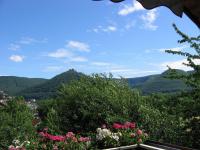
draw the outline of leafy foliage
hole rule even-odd
[[[0,76],[0,90],[2,90],[6,92],[7,94],[11,95],[15,95],[19,92],[26,89],[27,88],[41,84],[47,81],[45,80],[47,79],[35,78],[27,78],[23,77],[7,76]]]
[[[20,98],[16,98],[18,99],[13,99],[13,100],[8,102],[8,104],[4,107],[0,107],[0,149],[4,149],[9,145],[10,145],[15,138],[17,138],[21,140],[26,140],[26,138],[30,138],[31,137],[35,134],[35,130],[32,124],[33,115],[31,111],[27,106],[23,100]]]
[[[200,59],[200,35],[196,37],[190,37],[187,35],[181,32],[176,26],[177,25],[173,25],[174,28],[176,32],[180,35],[182,39],[177,42],[182,43],[187,43],[191,46],[189,47],[195,49],[195,53],[193,54],[187,52],[167,50],[165,51],[171,54],[174,54],[186,57],[188,62],[183,64],[185,65],[192,68],[194,70],[189,74],[182,74],[178,73],[172,69],[170,68],[171,73],[169,77],[173,79],[180,79],[182,80],[188,85],[192,88],[192,91],[185,94],[185,97],[190,99],[190,101],[187,101],[187,104],[184,111],[186,112],[184,116],[185,120],[186,118],[186,123],[185,127],[187,128],[185,134],[186,139],[190,139],[192,141],[189,143],[186,141],[184,142],[195,148],[199,148],[200,146],[200,141],[197,139],[200,139],[200,132],[199,128],[200,124],[200,117],[199,119],[200,113],[200,64],[197,63]],[[188,131],[190,131],[190,134],[188,134]]]
[[[107,77],[104,75],[98,75],[96,74],[91,77],[83,77],[79,80],[74,81],[68,85],[63,85],[59,91],[59,95],[57,101],[57,107],[55,107],[58,113],[60,120],[60,126],[62,131],[67,131],[70,129],[74,131],[83,131],[94,130],[101,124],[106,124],[114,122],[122,122],[126,120],[132,120],[137,119],[137,112],[139,104],[139,93],[131,89],[125,84],[120,81],[114,81],[111,76]]]
[[[29,88],[22,91],[17,94],[25,97],[26,98],[30,98],[43,99],[55,97],[58,89],[61,87],[61,84],[67,84],[73,80],[76,80],[80,78],[84,74],[80,73],[77,72],[73,69],[68,70],[68,71],[58,75],[44,83],[40,85]]]
[[[72,69],[68,71],[54,77],[54,78],[47,80],[49,79],[36,79],[32,78],[12,77],[0,77],[0,90],[4,91],[10,95],[18,96],[22,96],[27,99],[33,99],[31,98],[39,99],[43,99],[56,97],[57,91],[61,86],[61,84],[67,84],[74,80],[80,79],[81,76],[87,76],[83,74],[76,71]],[[139,89],[143,94],[150,94],[154,92],[168,93],[177,92],[190,89],[180,80],[174,79],[175,80],[166,79],[165,76],[165,71],[164,73],[157,75],[152,75],[144,77],[130,78],[126,79],[130,87]]]

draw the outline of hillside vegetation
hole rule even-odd
[[[77,72],[73,69],[71,69],[66,72],[63,73],[56,76],[44,83],[39,85],[28,88],[17,93],[17,95],[22,96],[29,99],[30,98],[42,99],[46,98],[53,97],[55,96],[58,89],[63,84],[69,84],[72,80],[76,80],[80,78],[80,77],[84,75],[84,74]]]
[[[47,81],[46,79],[38,78],[27,78],[23,77],[7,76],[0,76],[0,90],[2,90],[6,92],[7,94],[11,95],[15,95],[19,92],[28,88],[31,87],[41,84],[42,84]]]
[[[26,98],[27,99],[35,98],[36,99],[43,99],[56,96],[57,91],[62,84],[69,84],[71,81],[80,79],[80,77],[85,76],[87,76],[82,73],[78,72],[73,69],[71,69],[67,71],[56,76],[51,79],[40,79],[32,78],[10,77],[0,77],[0,90],[2,90],[6,92],[11,95],[22,96]],[[141,93],[145,95],[153,93],[168,93],[184,91],[189,89],[183,81],[176,79],[171,80],[166,78],[168,72],[166,71],[161,74],[146,76],[145,77],[129,78],[125,79],[128,83],[131,88],[137,88]],[[186,72],[178,70],[176,71],[186,74],[188,73]]]

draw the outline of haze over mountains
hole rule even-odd
[[[82,73],[78,72],[73,69],[71,69],[67,71],[56,76],[51,79],[31,78],[18,77],[10,76],[1,76],[0,79],[0,89],[13,96],[23,96],[27,99],[33,98],[38,99],[42,99],[51,97],[55,96],[58,88],[63,84],[68,84],[70,81],[78,79],[82,76],[86,76]],[[158,92],[170,93],[171,92],[176,92],[188,89],[188,88],[182,81],[178,80],[174,80],[166,79],[165,76],[167,73],[167,71],[161,74],[155,75],[151,75],[143,77],[131,78],[127,78],[127,81],[131,88],[138,88],[142,93],[143,94],[148,94]],[[188,73],[183,71],[182,71],[184,73]]]

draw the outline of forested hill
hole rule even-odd
[[[85,74],[78,72],[77,72],[73,69],[71,69],[67,71],[56,76],[44,83],[34,87],[28,88],[18,93],[18,95],[21,95],[28,99],[31,98],[42,99],[51,97],[55,96],[58,89],[62,84],[68,84],[70,81],[79,79],[79,78]]]
[[[6,92],[11,95],[23,96],[27,99],[32,98],[41,99],[55,96],[58,88],[63,84],[68,84],[70,81],[78,79],[82,76],[84,76],[84,74],[76,71],[72,69],[69,70],[56,76],[51,79],[47,80],[48,79],[33,79],[29,78],[13,77],[0,77],[0,90],[2,90]],[[175,92],[184,90],[189,88],[181,81],[179,80],[172,80],[165,78],[167,72],[164,72],[164,73],[156,75],[152,75],[143,77],[133,78],[127,78],[127,80],[129,84],[132,88],[138,88],[142,93],[143,94],[149,94],[155,92],[164,92],[166,93],[171,92]],[[186,72],[180,71],[183,73],[188,73]]]
[[[188,90],[189,89],[183,81],[175,79],[170,79],[166,78],[168,71],[166,71],[161,74],[156,75],[152,75],[143,77],[133,78],[129,78],[127,79],[129,84],[132,88],[136,88],[140,90],[143,94],[147,94],[160,92],[167,93],[176,92],[184,90]],[[176,72],[178,72],[182,74],[186,74],[188,73],[180,70],[176,70]]]
[[[12,95],[17,95],[15,94],[30,87],[32,87],[43,83],[47,81],[46,79],[36,78],[27,78],[23,77],[9,76],[0,76],[0,90],[2,90],[6,92],[7,94]]]

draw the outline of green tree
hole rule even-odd
[[[101,74],[101,75],[96,74],[91,77],[82,77],[79,81],[74,81],[68,85],[63,85],[59,92],[59,96],[57,101],[58,103],[58,115],[60,118],[62,131],[67,131],[71,130],[76,131],[89,131],[94,130],[103,124],[109,124],[115,122],[122,122],[127,121],[136,120],[138,115],[139,101],[139,97],[140,99],[139,93],[133,90],[126,84],[121,81],[123,80],[114,80],[111,76],[107,77]]]
[[[11,144],[14,139],[18,139],[23,141],[26,140],[30,139],[31,137],[35,135],[36,132],[35,129],[32,124],[33,116],[34,118],[33,114],[28,106],[26,105],[24,100],[20,98],[19,99],[17,98],[18,99],[13,99],[10,101],[8,101],[7,105],[3,107],[0,107],[0,149],[7,149],[7,147]]]
[[[200,124],[200,64],[198,64],[198,63],[200,59],[200,35],[196,37],[190,37],[182,32],[177,28],[175,24],[173,26],[176,32],[180,35],[182,39],[177,42],[181,44],[186,43],[190,45],[190,48],[194,49],[195,52],[193,53],[192,54],[186,51],[178,51],[166,50],[167,53],[178,55],[186,57],[188,62],[183,64],[185,65],[192,68],[193,70],[187,74],[180,74],[176,72],[176,70],[169,68],[171,72],[170,71],[169,77],[173,79],[179,79],[183,80],[186,84],[192,88],[192,90],[186,93],[183,93],[184,98],[183,99],[182,105],[184,109],[182,110],[185,114],[184,117],[186,121],[185,130],[184,135],[185,133],[185,144],[186,144],[195,148],[199,148],[200,146],[200,132],[199,128]]]

